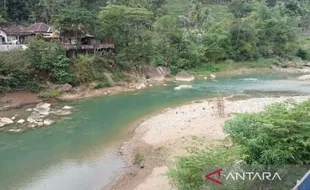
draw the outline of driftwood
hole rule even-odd
[[[225,108],[224,101],[223,97],[219,96],[218,96],[216,100],[217,104],[218,116],[222,118],[226,117],[225,116]]]

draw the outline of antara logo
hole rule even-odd
[[[221,172],[224,170],[221,168],[205,175],[205,178],[214,182],[218,184],[222,185],[222,183],[223,182],[219,181],[219,179],[221,175]],[[217,174],[217,179],[210,177],[213,175],[214,175]]]
[[[228,175],[220,174],[223,172],[223,168],[219,168],[221,169],[218,169],[205,175],[205,177],[207,180],[211,180],[213,182],[221,185],[223,184],[221,180],[220,182],[220,177],[223,176],[225,177],[225,180],[247,180],[251,181],[256,180],[261,180],[259,181],[267,180],[271,181],[276,180],[281,180],[281,179],[280,175],[276,172],[277,173],[265,172],[229,172]],[[216,177],[210,177],[213,176],[216,175]]]

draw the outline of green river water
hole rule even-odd
[[[289,79],[289,75],[276,73],[257,74],[233,76],[220,78],[215,81],[207,80],[197,80],[191,83],[194,88],[176,91],[172,89],[181,83],[168,83],[168,86],[155,86],[142,91],[126,93],[74,102],[69,104],[78,109],[68,118],[60,120],[53,126],[41,128],[20,134],[14,134],[0,133],[0,190],[100,190],[111,181],[125,164],[117,154],[117,150],[123,138],[128,137],[124,132],[136,120],[157,110],[192,100],[217,96],[219,91],[221,95],[240,94],[245,93],[251,96],[262,97],[274,95],[297,95],[310,94],[310,85]]]

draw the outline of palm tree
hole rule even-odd
[[[210,10],[203,7],[203,4],[201,2],[197,2],[192,4],[190,9],[189,11],[188,18],[191,23],[194,24],[195,28],[202,25],[205,20],[211,18],[210,15]]]

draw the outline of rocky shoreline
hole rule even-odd
[[[230,101],[229,98],[222,99],[224,107],[223,111],[224,115],[220,116],[218,107],[219,99],[213,99],[198,101],[194,101],[190,104],[184,105],[176,108],[163,110],[165,111],[144,121],[136,128],[134,136],[129,142],[125,142],[120,149],[121,153],[129,166],[133,163],[137,152],[144,156],[144,168],[140,169],[136,167],[131,167],[124,169],[123,173],[106,189],[115,189],[113,190],[126,189],[142,190],[145,189],[151,190],[166,189],[175,189],[165,174],[168,168],[172,166],[174,157],[186,154],[186,149],[191,146],[198,147],[208,145],[223,140],[226,136],[222,128],[226,120],[233,118],[236,113],[250,113],[263,111],[265,107],[273,103],[282,102],[291,99],[300,102],[310,99],[310,96],[295,96],[291,97],[281,97],[259,98],[253,98],[244,100]]]
[[[137,76],[131,75],[135,78],[136,82],[126,83],[117,83],[116,86],[97,89],[93,89],[96,83],[92,83],[80,86],[74,88],[70,85],[66,84],[62,85],[58,85],[48,84],[49,87],[47,91],[50,90],[58,90],[61,92],[60,96],[54,97],[55,100],[60,101],[71,101],[84,99],[94,97],[117,94],[123,92],[129,92],[146,88],[158,85],[165,85],[165,82],[175,81],[188,82],[199,78],[207,80],[212,80],[216,78],[216,75],[219,76],[235,75],[259,71],[273,70],[281,72],[294,73],[299,73],[301,74],[310,73],[310,63],[309,66],[295,67],[289,67],[285,68],[276,66],[269,68],[240,68],[235,70],[227,71],[221,71],[214,74],[197,75],[197,76],[188,73],[184,71],[179,72],[173,77],[169,76],[171,71],[166,67],[158,66],[160,67],[150,67],[146,69],[146,76]],[[0,96],[0,111],[6,111],[12,109],[18,109],[23,107],[27,105],[36,104],[44,101],[38,97],[39,94],[28,92],[14,92],[4,95]],[[185,88],[191,88],[191,85],[181,85],[174,90],[179,90]],[[306,77],[306,79],[301,78],[301,80],[308,80],[310,77]]]

